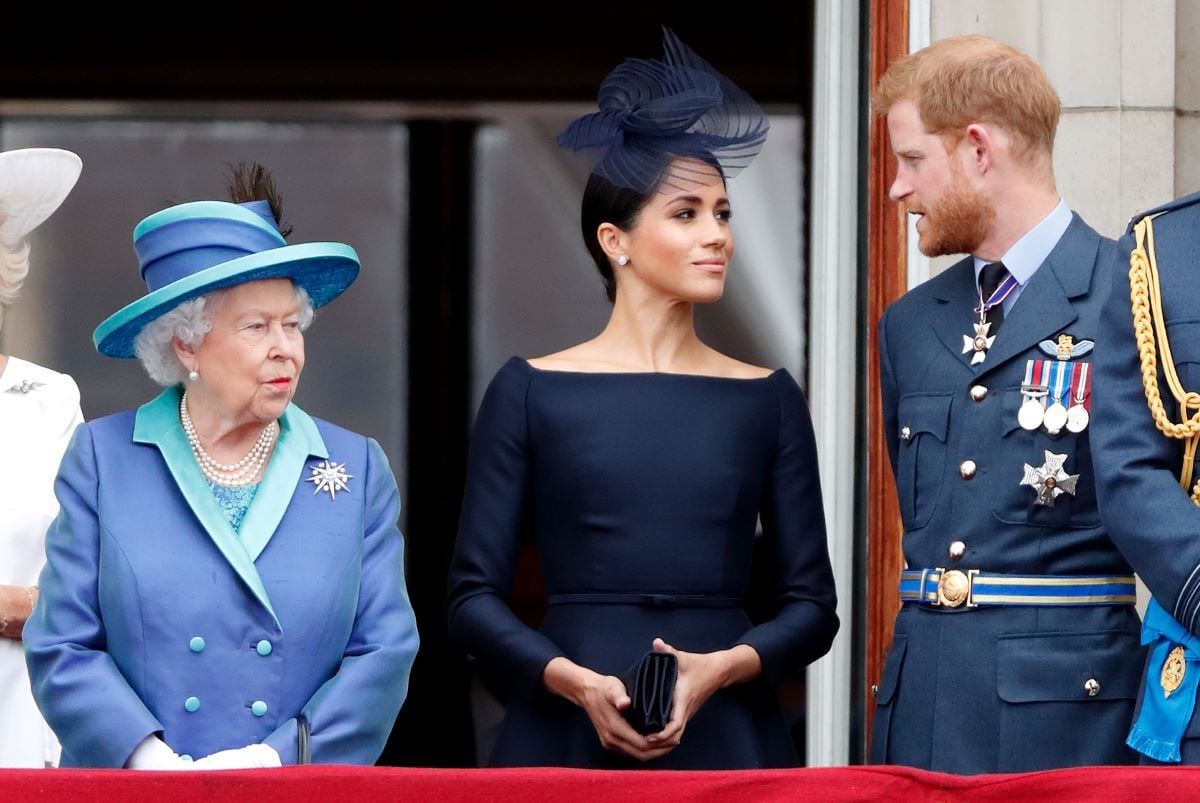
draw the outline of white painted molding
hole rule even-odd
[[[811,280],[809,396],[820,463],[831,561],[838,590],[842,627],[829,654],[811,666],[808,672],[807,711],[807,766],[832,766],[848,764],[850,741],[851,660],[855,502],[855,426],[857,314],[859,64],[860,56],[859,3],[840,0],[820,0],[816,3],[812,163],[812,213],[809,262]]]
[[[908,49],[911,54],[931,44],[931,8],[932,0],[909,0],[908,17],[909,24]],[[915,226],[916,218],[908,215],[907,224],[907,252],[906,256],[907,276],[907,287],[911,289],[931,277],[931,263],[930,258],[921,253],[917,247],[918,235]]]

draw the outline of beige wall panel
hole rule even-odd
[[[1176,62],[1175,43],[1176,0],[1121,0],[1120,52],[1111,56],[1119,61],[1121,76],[1121,104],[1127,107],[1171,108],[1175,101]],[[1193,0],[1190,5],[1200,5]]]
[[[1182,110],[1195,112],[1200,111],[1200,0],[1177,0],[1175,16],[1175,103]]]
[[[1040,3],[1036,0],[931,0],[931,33],[932,41],[952,36],[973,33],[985,34],[1003,40],[1037,57],[1039,45],[1039,17]]]
[[[1120,135],[1121,155],[1119,176],[1120,224],[1122,233],[1130,217],[1137,212],[1163,203],[1175,196],[1174,166],[1175,140],[1175,117],[1173,111],[1135,111],[1126,109],[1122,114]]]
[[[1045,0],[1041,5],[1040,54],[1032,54],[1038,57],[1059,94],[1064,107],[1116,107],[1121,100],[1121,0]]]
[[[1177,197],[1200,191],[1200,115],[1185,115],[1174,118],[1176,153],[1174,175],[1174,189],[1171,195]]]
[[[1059,191],[1068,204],[1103,235],[1112,236],[1122,231],[1127,217],[1122,218],[1118,188],[1121,159],[1121,115],[1117,110],[1099,111],[1067,111],[1061,118],[1056,142],[1054,165]]]

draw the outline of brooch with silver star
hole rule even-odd
[[[45,383],[36,381],[31,382],[27,379],[22,381],[19,385],[14,385],[7,388],[5,392],[24,395],[37,390],[45,385]]]
[[[1037,495],[1034,503],[1040,506],[1054,507],[1056,498],[1065,493],[1075,495],[1079,474],[1069,475],[1062,469],[1068,456],[1064,454],[1055,454],[1047,450],[1044,454],[1044,465],[1036,468],[1028,464],[1024,464],[1024,476],[1019,485],[1032,487]]]
[[[336,498],[336,492],[341,491],[350,492],[347,481],[355,476],[347,473],[345,469],[345,463],[338,463],[328,460],[322,462],[310,467],[312,476],[304,480],[315,484],[314,495],[328,490],[332,501]]]
[[[996,339],[995,335],[989,336],[991,322],[985,322],[981,322],[973,324],[975,336],[963,335],[963,343],[962,354],[967,354],[974,350],[971,362],[972,366],[984,362],[988,350]]]

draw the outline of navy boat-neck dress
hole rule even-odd
[[[793,766],[797,761],[773,687],[827,652],[838,627],[835,592],[828,555],[813,431],[801,390],[785,370],[757,380],[657,373],[619,374],[543,371],[513,357],[497,374],[485,394],[472,435],[465,496],[450,580],[449,618],[452,635],[492,673],[507,682],[512,694],[491,763],[498,766],[565,766],[599,768],[737,768]],[[717,691],[689,721],[681,745],[665,756],[643,764],[604,750],[584,710],[544,689],[541,674],[549,661],[560,655],[600,673],[619,676],[649,649],[656,636],[684,651],[709,652],[747,643],[762,657],[763,674],[756,680]],[[548,613],[537,631],[523,624],[507,606],[524,527],[532,529],[549,599]],[[777,608],[774,618],[753,625],[741,605],[750,577],[752,547],[760,519]]]

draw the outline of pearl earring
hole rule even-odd
[[[619,265],[624,266],[628,264],[629,258],[625,255],[621,255],[617,260]]]
[[[188,375],[188,379],[193,382],[199,381],[200,375],[197,371],[193,369],[193,370],[189,371]]]

